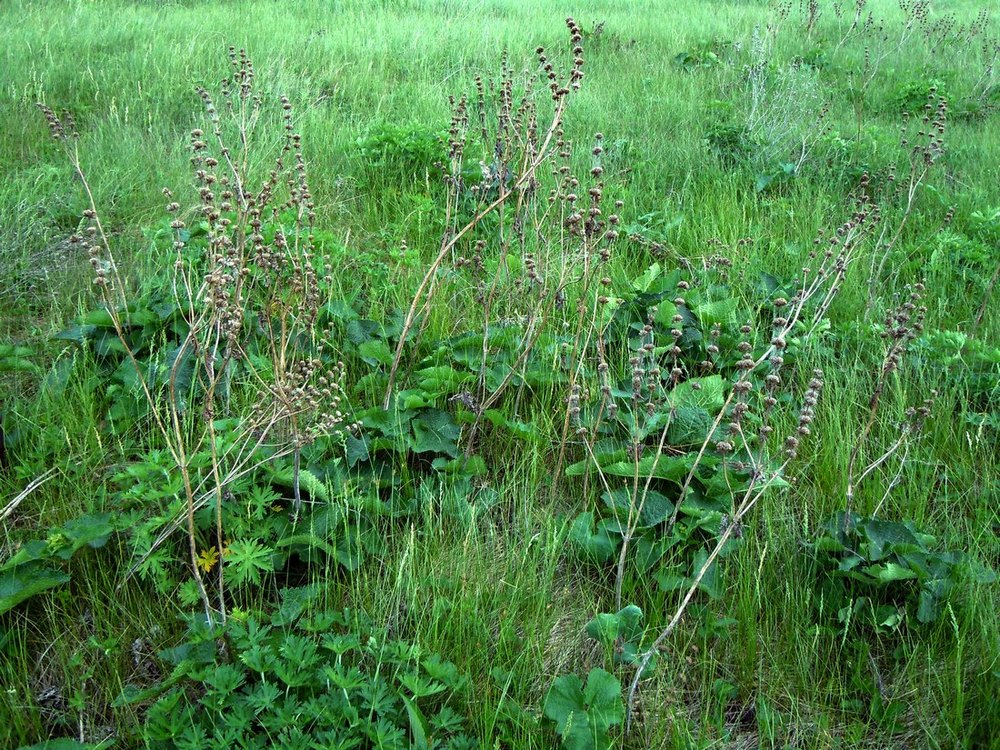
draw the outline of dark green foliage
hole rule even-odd
[[[27,599],[46,590],[71,581],[64,563],[85,547],[98,548],[103,547],[114,532],[119,528],[120,520],[114,519],[110,513],[88,514],[74,519],[60,527],[52,529],[44,540],[35,540],[25,544],[0,566],[0,615]]]
[[[145,710],[144,739],[152,748],[185,748],[195,742],[209,748],[257,747],[426,748],[465,750],[479,746],[467,733],[464,720],[469,693],[469,680],[454,664],[409,642],[393,639],[388,632],[373,625],[363,614],[349,610],[327,610],[318,606],[319,587],[282,590],[280,606],[268,616],[250,615],[233,616],[225,626],[209,629],[193,623],[188,641],[159,655],[174,667],[162,683],[141,690],[128,686],[118,702],[125,704],[156,700]]]
[[[915,115],[923,115],[923,110],[930,97],[943,96],[950,101],[952,97],[945,82],[937,78],[921,78],[919,79],[911,80],[899,85],[890,97],[892,105],[898,112],[906,112]]]
[[[421,182],[439,182],[435,177],[436,165],[445,160],[444,133],[416,124],[404,125],[388,122],[374,127],[364,136],[357,140],[358,153],[363,165],[363,173],[370,182],[384,186],[399,187]]]
[[[577,675],[565,675],[556,679],[546,697],[543,710],[546,717],[555,722],[557,733],[562,737],[562,747],[568,750],[606,750],[611,747],[609,730],[623,721],[624,711],[620,683],[613,675],[601,669],[594,669],[589,673],[585,687]]]
[[[722,65],[728,53],[732,47],[732,43],[727,41],[713,40],[701,42],[688,50],[677,53],[674,58],[675,64],[684,70],[690,72],[700,69],[714,68]]]
[[[821,569],[839,592],[838,616],[846,628],[853,618],[879,632],[896,631],[909,616],[924,624],[936,621],[946,603],[962,593],[962,588],[973,584],[996,583],[996,573],[984,568],[959,551],[936,551],[934,537],[922,532],[910,521],[894,522],[873,518],[864,518],[853,513],[838,513],[824,523],[820,533],[810,546],[817,554]]]

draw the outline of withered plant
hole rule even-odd
[[[282,139],[271,170],[259,176],[253,168],[267,156],[254,137],[267,109],[254,88],[254,68],[246,52],[229,48],[230,74],[222,80],[219,103],[206,89],[198,88],[208,119],[208,131],[191,131],[191,165],[198,202],[185,210],[170,190],[164,190],[173,233],[173,293],[187,330],[168,363],[167,388],[156,387],[151,372],[139,362],[129,343],[131,286],[121,272],[89,186],[72,117],[40,104],[53,136],[61,143],[89,201],[80,230],[71,239],[93,266],[95,286],[150,409],[152,422],[182,477],[186,514],[164,529],[153,550],[186,521],[191,570],[208,620],[226,619],[225,564],[218,565],[213,598],[199,568],[195,511],[210,504],[215,509],[215,543],[224,556],[226,542],[221,513],[229,485],[269,461],[294,456],[294,508],[300,510],[299,457],[302,447],[317,438],[353,428],[342,387],[344,366],[327,355],[323,332],[315,329],[329,280],[314,254],[312,229],[316,218],[300,142],[288,98],[280,99]],[[193,466],[192,456],[207,450],[212,455],[208,472]],[[189,242],[193,227],[206,235],[206,243]],[[233,401],[254,407],[233,411]]]
[[[426,316],[440,288],[440,268],[450,257],[454,266],[467,269],[475,289],[475,303],[482,314],[467,323],[482,324],[484,369],[488,354],[489,331],[497,319],[519,310],[526,323],[522,351],[525,359],[532,349],[548,313],[564,298],[560,291],[566,282],[566,258],[554,258],[562,265],[553,265],[552,247],[562,250],[564,245],[550,235],[552,221],[569,201],[547,201],[541,190],[540,172],[555,159],[569,160],[569,147],[564,137],[563,119],[571,94],[580,88],[583,77],[583,32],[571,17],[565,22],[570,33],[571,63],[562,73],[543,47],[536,49],[540,70],[533,75],[517,76],[505,57],[497,80],[476,79],[476,97],[455,99],[449,135],[447,164],[442,165],[447,192],[444,230],[438,252],[427,268],[404,317],[402,330],[389,372],[384,405],[389,408],[405,348],[416,340],[410,336],[420,316]],[[482,374],[477,393],[470,400],[480,412],[506,387],[487,395]],[[522,305],[497,306],[511,288],[517,288]],[[510,254],[518,255],[525,276],[516,279],[507,259]],[[479,162],[480,173],[475,180],[465,176],[464,165]],[[495,221],[488,240],[478,231],[488,219]],[[547,90],[552,107],[543,112],[541,90]],[[487,256],[497,262],[491,276],[485,276]],[[570,180],[567,167],[556,172],[562,179]]]

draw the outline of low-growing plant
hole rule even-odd
[[[829,584],[824,589],[830,595],[825,605],[837,615],[846,632],[852,622],[862,624],[879,633],[899,631],[908,619],[915,617],[920,624],[933,623],[964,586],[996,582],[996,574],[978,564],[959,551],[937,551],[934,537],[921,531],[910,521],[894,522],[848,512],[836,514],[823,523],[809,546],[816,553],[821,573]]]
[[[357,150],[362,163],[362,174],[372,185],[391,186],[396,189],[420,182],[427,184],[440,182],[436,178],[440,165],[446,158],[446,131],[431,129],[418,124],[401,125],[389,121],[372,127],[366,134],[357,140]]]
[[[624,714],[620,683],[613,675],[601,669],[594,669],[588,675],[586,685],[575,675],[563,675],[555,680],[547,694],[543,710],[545,716],[555,722],[555,727],[562,740],[561,746],[567,750],[606,750],[611,747],[610,729],[622,723]]]
[[[212,134],[194,128],[191,134],[191,162],[199,198],[196,206],[185,214],[169,189],[164,191],[172,219],[173,275],[166,308],[140,312],[132,301],[87,181],[73,118],[41,105],[52,135],[62,146],[89,200],[80,232],[70,239],[89,259],[103,308],[88,314],[73,336],[85,340],[95,336],[98,354],[123,354],[122,386],[144,399],[151,427],[157,431],[180,477],[192,578],[208,619],[226,618],[224,564],[217,565],[214,596],[210,596],[199,563],[199,538],[195,516],[203,506],[215,507],[215,549],[224,549],[223,508],[229,485],[247,472],[285,455],[293,457],[295,511],[301,507],[300,462],[302,448],[322,435],[339,434],[350,426],[342,407],[342,366],[318,357],[326,345],[313,328],[330,279],[314,262],[314,205],[308,184],[300,136],[294,131],[289,100],[281,98],[284,137],[273,167],[258,189],[250,186],[259,177],[249,169],[262,102],[254,92],[255,68],[245,52],[229,48],[231,75],[221,83],[221,114],[211,93],[199,88]],[[177,343],[150,366],[140,360],[152,344],[149,328],[167,320]],[[233,400],[242,398],[257,405],[255,419],[227,421]],[[219,438],[220,424],[237,428],[233,439]],[[207,451],[209,464],[195,467],[191,461]],[[282,215],[290,216],[290,228],[280,220]]]
[[[120,704],[147,704],[141,738],[149,748],[287,747],[422,748],[470,749],[479,746],[466,725],[466,706],[471,699],[469,679],[454,664],[412,643],[394,638],[383,628],[377,627],[360,611],[325,609],[317,603],[318,588],[283,589],[281,605],[269,616],[234,610],[226,624],[214,627],[192,624],[188,640],[159,654],[173,668],[162,682],[144,687],[126,686]]]

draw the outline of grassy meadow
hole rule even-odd
[[[1000,744],[1000,126],[1000,19],[975,0],[762,1],[586,0],[4,0],[0,11],[0,519],[0,747],[103,748],[990,748]]]

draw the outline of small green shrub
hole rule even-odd
[[[429,180],[437,184],[434,174],[436,165],[445,161],[444,133],[418,124],[401,125],[392,123],[382,123],[370,129],[368,133],[357,140],[357,147],[362,167],[362,174],[368,183],[399,187]]]
[[[935,547],[935,538],[921,531],[910,521],[893,522],[851,513],[837,513],[825,522],[810,546],[816,554],[830,591],[836,594],[834,609],[845,628],[856,619],[878,632],[896,631],[909,616],[915,616],[919,623],[930,623],[937,619],[946,603],[969,583],[994,583],[997,575],[957,551],[938,551]]]
[[[945,82],[936,78],[921,78],[908,81],[897,86],[889,98],[890,105],[896,112],[907,112],[913,114],[921,113],[929,100],[938,96],[942,96],[949,100],[952,99]]]
[[[706,69],[718,67],[724,63],[727,55],[732,48],[732,42],[720,40],[710,40],[698,43],[690,49],[677,53],[674,58],[674,63],[686,72],[691,72],[698,69]]]
[[[614,726],[621,724],[624,718],[624,709],[620,683],[613,675],[601,669],[594,669],[589,673],[586,685],[575,675],[563,675],[555,680],[546,697],[543,710],[545,716],[555,722],[557,733],[562,737],[562,747],[566,750],[606,750],[611,747],[610,729]]]
[[[150,748],[300,748],[304,750],[319,747],[469,750],[479,743],[466,732],[465,717],[470,679],[453,664],[408,642],[394,639],[383,629],[374,626],[361,612],[317,608],[318,587],[283,590],[281,606],[267,619],[236,611],[225,625],[213,628],[192,624],[189,640],[160,654],[174,669],[160,684],[143,689],[127,687],[118,703],[144,703],[156,698],[145,712],[142,738]]]

